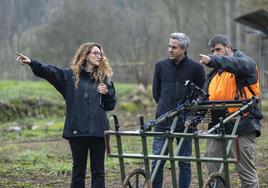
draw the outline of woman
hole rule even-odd
[[[115,96],[115,92],[112,81],[111,83],[112,70],[100,45],[95,43],[85,43],[77,50],[71,62],[70,68],[66,69],[62,69],[54,66],[38,62],[22,54],[16,52],[18,61],[22,64],[28,64],[36,76],[46,79],[49,82],[61,93],[66,103],[66,116],[63,133],[63,137],[69,141],[73,160],[71,188],[81,188],[85,187],[85,179],[88,150],[90,151],[91,181],[91,188],[101,188],[105,187],[104,172],[105,143],[104,138],[104,132],[108,125],[106,111],[114,109],[116,103]]]

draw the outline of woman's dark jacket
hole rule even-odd
[[[205,81],[205,73],[202,65],[190,59],[186,56],[178,65],[172,59],[166,59],[156,63],[154,71],[153,84],[152,88],[153,92],[153,96],[157,104],[156,117],[157,118],[167,112],[175,108],[180,104],[184,102],[185,98],[184,98],[188,91],[188,87],[184,85],[186,80],[190,80],[199,87],[202,88]],[[170,122],[163,122],[155,127],[155,131],[165,131],[170,129]],[[176,130],[180,132],[184,130],[184,126],[183,119],[179,117]]]
[[[214,69],[207,75],[207,80],[204,86],[205,89],[208,90],[209,84],[215,74],[215,73],[224,71],[229,72],[234,74],[236,79],[236,84],[241,85],[239,86],[244,87],[247,85],[251,85],[257,83],[258,75],[256,67],[256,63],[248,56],[244,53],[239,50],[234,49],[232,57],[228,56],[224,56],[212,55],[210,56],[211,60],[208,65],[209,67]],[[262,117],[262,113],[255,106],[251,111],[251,113],[247,116],[242,118],[241,122],[238,127],[237,135],[241,136],[255,132],[256,136],[260,136],[261,132],[261,126],[259,121]],[[209,129],[218,122],[219,117],[226,117],[226,111],[222,111],[212,111],[212,123],[209,124]],[[233,123],[225,124],[226,133],[229,134],[231,133],[233,128]]]
[[[78,84],[78,88],[75,87],[75,81],[72,69],[61,69],[54,66],[41,63],[35,60],[31,61],[30,66],[34,74],[39,77],[46,79],[50,83],[59,91],[65,100],[66,106],[66,116],[63,133],[63,138],[84,137],[104,137],[104,131],[109,127],[107,117],[105,111],[112,110],[114,109],[116,103],[115,94],[115,90],[111,82],[105,81],[108,89],[108,93],[104,95],[100,95],[97,90],[97,84],[95,83],[95,79],[91,77],[89,73],[82,69],[80,75],[80,80]],[[100,104],[100,96],[101,98],[101,104]]]

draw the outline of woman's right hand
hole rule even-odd
[[[23,65],[26,64],[30,64],[31,63],[31,59],[28,57],[24,55],[17,52],[16,53],[17,57],[17,61],[19,61],[19,63]]]

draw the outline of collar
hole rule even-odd
[[[177,61],[170,59],[169,59],[171,64],[174,66],[180,66],[186,62],[188,58],[188,57],[186,54],[185,57],[178,63],[175,62]]]

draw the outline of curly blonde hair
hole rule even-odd
[[[75,80],[75,85],[78,89],[78,82],[79,84],[81,70],[82,70],[87,61],[86,58],[87,56],[90,52],[92,48],[96,46],[97,47],[99,48],[102,54],[100,65],[96,67],[95,68],[92,75],[97,83],[103,82],[106,79],[110,80],[113,74],[112,69],[108,61],[102,48],[99,44],[91,42],[87,43],[85,43],[80,46],[76,52],[70,64],[70,68],[72,69]]]

